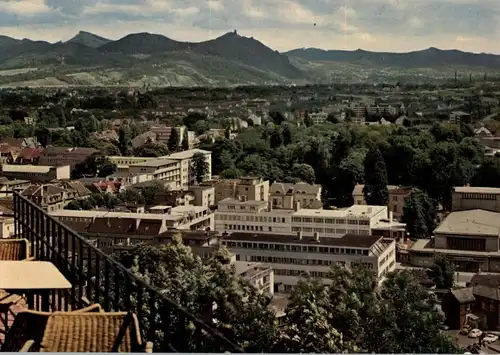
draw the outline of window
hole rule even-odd
[[[398,196],[393,196],[392,199],[393,201],[397,202],[398,200]]]

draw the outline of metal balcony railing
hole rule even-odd
[[[39,206],[13,191],[13,200],[16,235],[26,238],[31,242],[31,254],[36,260],[51,261],[72,284],[72,289],[63,291],[52,291],[47,302],[41,302],[39,298],[35,298],[32,303],[33,309],[40,310],[43,305],[49,304],[51,311],[61,310],[66,311],[84,307],[88,302],[101,304],[105,311],[131,311],[137,314],[144,337],[147,341],[152,341],[155,345],[155,351],[164,352],[244,352],[239,347],[198,317],[190,313],[161,293],[160,290],[142,280],[112,258],[104,253],[83,237],[47,214]]]

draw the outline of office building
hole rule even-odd
[[[300,232],[294,234],[270,234],[239,232],[234,232],[223,237],[222,242],[230,251],[236,255],[236,260],[248,262],[257,262],[271,266],[274,272],[274,292],[290,292],[293,286],[297,284],[300,277],[307,274],[313,277],[321,278],[328,282],[328,276],[331,266],[336,265],[350,267],[354,264],[361,264],[374,271],[380,281],[389,272],[395,270],[395,260],[396,256],[394,240],[377,236],[363,235],[346,235],[336,238],[321,238],[318,233],[312,237],[305,236]]]
[[[452,193],[452,211],[458,211],[476,209],[481,209],[496,212],[500,212],[500,188],[478,187],[465,186],[463,187],[455,187]]]
[[[243,231],[277,234],[289,234],[301,232],[306,236],[311,236],[318,232],[321,237],[340,237],[347,234],[370,235],[373,228],[379,224],[381,220],[387,218],[387,206],[374,206],[354,205],[348,208],[334,210],[312,209],[302,209],[299,202],[294,203],[294,209],[289,210],[272,208],[272,201],[242,201],[229,198],[219,202],[218,209],[215,213],[215,230],[221,233]]]
[[[477,209],[475,210],[459,211],[450,213],[436,229],[432,240],[426,239],[417,240],[412,246],[409,252],[412,265],[420,267],[430,267],[434,262],[436,253],[444,255],[454,264],[457,271],[468,272],[500,272],[500,249],[499,245],[500,229],[500,213]]]

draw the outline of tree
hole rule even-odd
[[[87,177],[105,177],[110,175],[114,173],[117,168],[116,164],[111,163],[109,159],[105,156],[99,153],[95,153],[90,156],[83,162],[75,165],[75,167],[72,172],[72,177],[76,179],[86,176]]]
[[[270,144],[271,148],[277,148],[283,144],[283,140],[282,135],[279,129],[277,128],[276,128],[271,132],[270,139]]]
[[[145,157],[156,157],[165,156],[169,154],[167,147],[162,144],[155,143],[151,141],[147,141],[145,144],[139,147],[135,148],[133,152],[134,156]]]
[[[183,151],[189,150],[190,146],[189,145],[189,133],[187,129],[188,128],[184,129],[183,137],[182,142],[182,147]]]
[[[209,174],[210,166],[204,154],[198,152],[194,154],[192,160],[191,164],[192,172],[194,176],[197,183],[199,183],[203,181],[205,177]]]
[[[290,127],[287,123],[286,125],[284,125],[282,133],[283,140],[283,144],[286,146],[292,143],[292,135]]]
[[[431,267],[427,272],[429,277],[435,284],[437,289],[449,289],[453,287],[454,283],[455,268],[451,262],[443,255],[437,255],[433,265]]]
[[[386,165],[383,157],[379,149],[373,146],[368,152],[364,160],[365,184],[363,191],[367,205],[377,205],[384,206],[388,204],[387,174]]]
[[[197,256],[193,255],[190,247],[183,244],[181,235],[175,235],[170,243],[159,247],[148,245],[139,246],[132,251],[116,256],[122,263],[133,272],[160,289],[168,297],[191,313],[199,315],[229,339],[234,339],[245,351],[259,353],[268,351],[273,348],[277,334],[274,314],[268,308],[270,299],[262,294],[245,280],[235,276],[233,267],[227,261],[228,252],[224,248],[216,249],[212,258],[206,264]],[[196,351],[191,340],[204,335],[194,334],[187,329],[183,329],[186,325],[176,324],[175,319],[169,318],[170,324],[163,324],[160,340],[165,337],[179,343],[178,351]],[[149,322],[150,310],[145,308],[143,322]]]
[[[306,182],[310,184],[314,184],[315,180],[315,172],[313,168],[309,165],[307,164],[294,164],[292,170],[292,175],[297,178],[301,181]]]
[[[127,127],[123,126],[122,125],[119,129],[118,134],[118,143],[117,145],[122,155],[125,156],[129,155],[131,143],[130,133]]]
[[[177,128],[173,127],[172,127],[168,142],[168,148],[170,152],[174,152],[178,151],[179,147],[180,140],[179,135]]]
[[[463,353],[441,329],[444,317],[436,308],[437,301],[436,297],[421,286],[415,276],[408,269],[389,274],[381,287],[379,305],[373,309],[376,316],[370,320],[370,330],[367,334],[367,347],[368,352],[385,353]]]

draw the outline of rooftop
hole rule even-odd
[[[47,173],[51,170],[52,166],[27,165],[2,164],[2,172],[17,172],[38,173]]]
[[[355,235],[349,234],[339,238],[331,237],[324,237],[317,240],[313,237],[303,236],[299,241],[297,235],[284,234],[282,235],[277,234],[249,233],[236,232],[222,238],[223,240],[228,241],[256,242],[263,243],[280,243],[304,245],[310,245],[336,247],[343,247],[362,248],[369,249],[384,237],[378,236]]]
[[[207,151],[199,149],[190,149],[192,150],[188,150],[181,152],[174,153],[169,155],[168,158],[177,160],[182,159],[191,159],[195,154],[200,153],[206,155],[212,153],[209,151]]]
[[[500,188],[482,187],[477,187],[465,186],[463,187],[456,187],[455,186],[454,191],[460,193],[474,193],[493,194],[500,194]]]
[[[134,166],[155,167],[157,168],[163,166],[171,164],[175,164],[178,162],[169,158],[156,158],[158,159],[149,160],[137,163],[132,164],[129,166]]]
[[[171,214],[142,213],[128,212],[104,211],[91,210],[93,211],[58,210],[49,213],[53,217],[80,218],[131,218],[138,219],[161,220],[176,220],[190,213],[198,213],[210,210],[206,207],[200,206],[193,206],[180,206],[172,208]]]
[[[388,208],[385,206],[378,206],[358,205],[354,205],[347,208],[333,210],[319,209],[301,209],[295,213],[294,211],[294,216],[318,217],[333,218],[345,218],[350,216],[357,217],[363,217],[370,218],[386,210]]]
[[[477,209],[474,210],[460,211],[450,213],[435,230],[434,233],[453,234],[478,235],[489,235],[500,236],[500,213]]]

